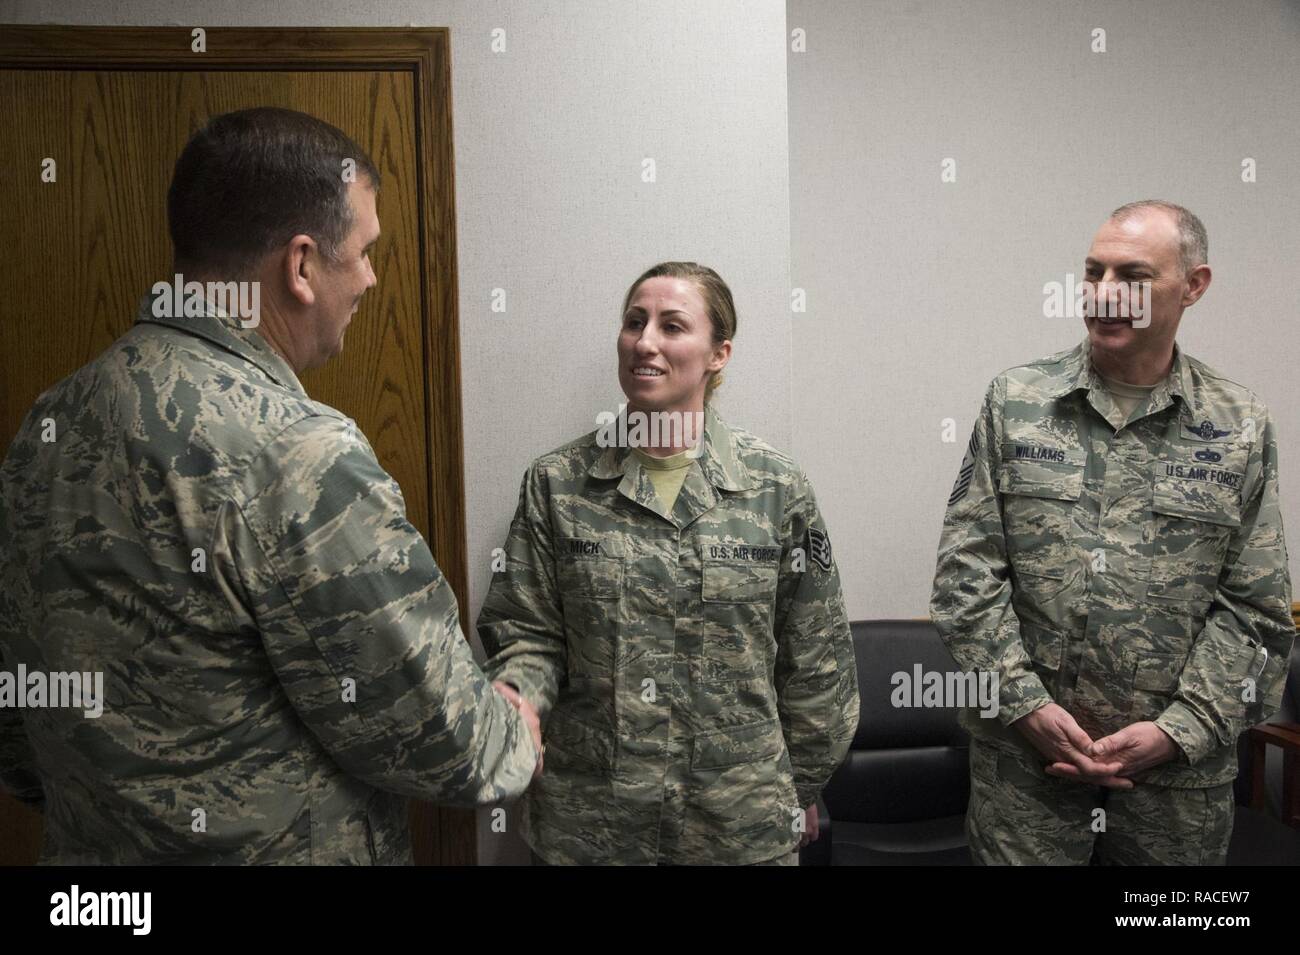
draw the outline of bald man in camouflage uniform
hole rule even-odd
[[[937,626],[961,667],[997,673],[1001,707],[995,720],[962,713],[971,737],[971,796],[967,824],[973,855],[982,863],[1068,863],[1223,864],[1231,832],[1237,737],[1278,708],[1293,638],[1287,556],[1279,507],[1276,434],[1267,410],[1256,394],[1178,349],[1172,339],[1183,311],[1209,287],[1203,225],[1178,205],[1150,201],[1120,208],[1097,235],[1088,260],[1088,281],[1099,287],[1150,281],[1147,320],[1088,316],[1089,338],[1068,351],[1002,373],[988,391],[945,516],[931,609]]]
[[[351,232],[330,263],[310,235],[294,235],[263,258],[265,310],[256,329],[206,301],[201,313],[175,317],[146,297],[134,327],[96,359],[40,396],[0,467],[0,652],[5,670],[102,671],[105,700],[98,720],[70,708],[0,708],[0,778],[6,790],[45,813],[42,861],[56,863],[394,863],[411,859],[405,796],[469,806],[518,795],[530,783],[538,753],[521,711],[485,681],[459,628],[456,599],[369,444],[345,415],[308,397],[297,374],[338,352],[349,304],[374,282],[363,248],[379,234],[373,203],[379,175],[364,161],[368,176],[347,187]],[[302,114],[267,110],[218,118],[184,153],[173,189],[202,201],[231,154],[259,141],[235,185],[293,203],[304,179],[328,190],[342,158],[365,155],[339,131]],[[313,287],[313,301],[275,283],[288,275]]]
[[[807,478],[788,457],[745,431],[733,429],[707,404],[703,452],[691,466],[672,510],[666,509],[639,459],[625,447],[600,447],[597,431],[535,461],[524,477],[500,572],[495,574],[477,624],[494,678],[516,685],[545,719],[546,769],[523,801],[524,835],[538,857],[551,864],[731,864],[792,862],[804,815],[848,750],[859,719],[856,671],[849,627],[827,532]]]

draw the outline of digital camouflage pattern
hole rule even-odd
[[[1209,787],[1191,788],[1145,784],[1129,789],[1114,789],[1066,780],[1045,773],[1042,759],[1019,750],[1002,749],[976,740],[971,743],[971,789],[967,831],[973,857],[978,864],[1019,865],[1087,865],[1093,863],[1113,865],[1223,865],[1226,860],[1236,807],[1231,782]]]
[[[792,460],[745,431],[731,429],[708,407],[703,452],[691,465],[672,512],[666,511],[643,467],[629,449],[599,446],[596,432],[540,458],[528,468],[505,548],[505,569],[495,575],[477,624],[493,678],[514,683],[544,716],[544,772],[524,799],[525,839],[549,863],[697,864],[762,862],[790,854],[800,840],[796,824],[846,754],[858,722],[856,668],[838,574],[810,484]]]
[[[1254,394],[1176,348],[1172,372],[1127,423],[1091,366],[1088,340],[1071,350],[1003,373],[990,386],[945,515],[931,605],[932,617],[960,667],[999,673],[1000,709],[997,720],[964,711],[962,721],[977,741],[1043,763],[1011,723],[1050,702],[1061,704],[1094,740],[1139,721],[1155,721],[1181,748],[1180,758],[1133,777],[1141,785],[1187,788],[1216,787],[1236,777],[1236,739],[1246,726],[1265,719],[1278,708],[1294,631],[1290,611],[1291,590],[1278,496],[1276,438],[1267,410]],[[1011,813],[1001,817],[1007,830],[1032,823]]]
[[[0,709],[0,770],[5,788],[44,811],[43,861],[58,863],[385,863],[411,860],[404,796],[468,806],[518,795],[528,784],[537,758],[531,736],[517,711],[485,681],[458,626],[456,600],[419,533],[407,522],[401,493],[349,418],[307,396],[290,367],[258,336],[224,315],[158,320],[147,297],[135,326],[101,356],[39,397],[0,467],[0,651],[5,669],[104,671],[103,717],[87,720],[80,709]],[[41,440],[45,419],[55,422],[56,440]]]

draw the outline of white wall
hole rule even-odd
[[[808,313],[794,317],[794,450],[823,500],[852,618],[926,616],[943,509],[988,381],[1003,369],[1071,346],[1084,336],[1082,321],[1042,318],[1043,283],[1079,274],[1092,236],[1111,209],[1134,199],[1165,198],[1189,207],[1207,224],[1214,281],[1205,298],[1185,314],[1179,339],[1185,350],[1255,390],[1269,404],[1279,428],[1284,512],[1293,555],[1300,553],[1300,292],[1297,287],[1300,240],[1300,5],[1295,0],[1042,2],[789,0],[788,27],[807,31],[807,52],[789,54],[792,284],[807,289]],[[1242,158],[1257,160],[1258,182],[1241,182]],[[1092,28],[1106,29],[1107,53],[1091,53]],[[940,182],[941,161],[957,161],[956,183]],[[946,417],[957,421],[954,443],[939,440]]]
[[[131,0],[94,4],[0,1],[0,22],[164,26],[445,26],[451,29],[453,106],[471,617],[478,613],[489,579],[489,551],[503,541],[528,461],[594,428],[596,414],[620,401],[614,349],[624,291],[650,265],[666,259],[693,259],[715,267],[734,290],[740,327],[719,406],[725,416],[786,449],[791,445],[788,180],[784,0],[656,0],[548,0],[544,2],[301,0],[219,2],[186,0]],[[505,837],[479,826],[482,862],[527,860],[510,818]],[[492,289],[506,289],[507,314],[490,311]],[[506,53],[491,52],[491,30],[506,30]],[[642,159],[655,159],[657,182],[642,182]]]

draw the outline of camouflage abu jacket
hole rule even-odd
[[[763,862],[790,852],[799,842],[794,821],[816,797],[847,751],[858,721],[856,674],[849,630],[829,541],[808,480],[790,459],[746,432],[729,429],[710,407],[706,413],[704,452],[691,466],[672,512],[667,513],[635,455],[625,448],[599,447],[595,432],[536,461],[527,471],[505,549],[505,571],[495,575],[477,624],[493,678],[514,683],[544,716],[544,773],[524,798],[525,836],[539,856],[552,863],[706,864]]]
[[[1092,369],[1087,339],[1078,348],[1002,373],[988,391],[945,515],[931,606],[933,618],[960,667],[999,673],[1001,710],[995,720],[963,712],[963,722],[975,736],[1005,746],[1031,747],[1009,724],[1051,701],[1063,706],[1094,740],[1137,721],[1155,721],[1181,747],[1179,758],[1133,777],[1146,783],[1204,788],[1236,777],[1236,739],[1246,726],[1267,718],[1279,705],[1294,633],[1290,610],[1291,588],[1278,499],[1276,438],[1266,408],[1253,393],[1175,348],[1174,369],[1127,422]]]
[[[486,683],[458,626],[456,600],[420,535],[407,521],[398,486],[381,468],[364,436],[341,413],[308,398],[289,366],[257,334],[222,316],[156,319],[146,298],[137,324],[102,355],[39,397],[0,467],[0,654],[4,669],[103,672],[103,713],[90,719],[79,708],[0,708],[0,783],[45,814],[43,861],[59,863],[358,863],[410,861],[405,795],[467,806],[517,795],[528,783],[537,755],[516,710]],[[55,440],[42,440],[49,419]]]

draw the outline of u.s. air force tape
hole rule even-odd
[[[829,571],[832,566],[832,558],[831,545],[827,534],[814,527],[809,527],[808,534],[809,556],[824,570]]]
[[[972,431],[966,454],[962,460],[958,476],[955,484],[948,500],[948,507],[962,500],[966,495],[969,488],[975,465],[975,459],[978,448],[978,425]]]

